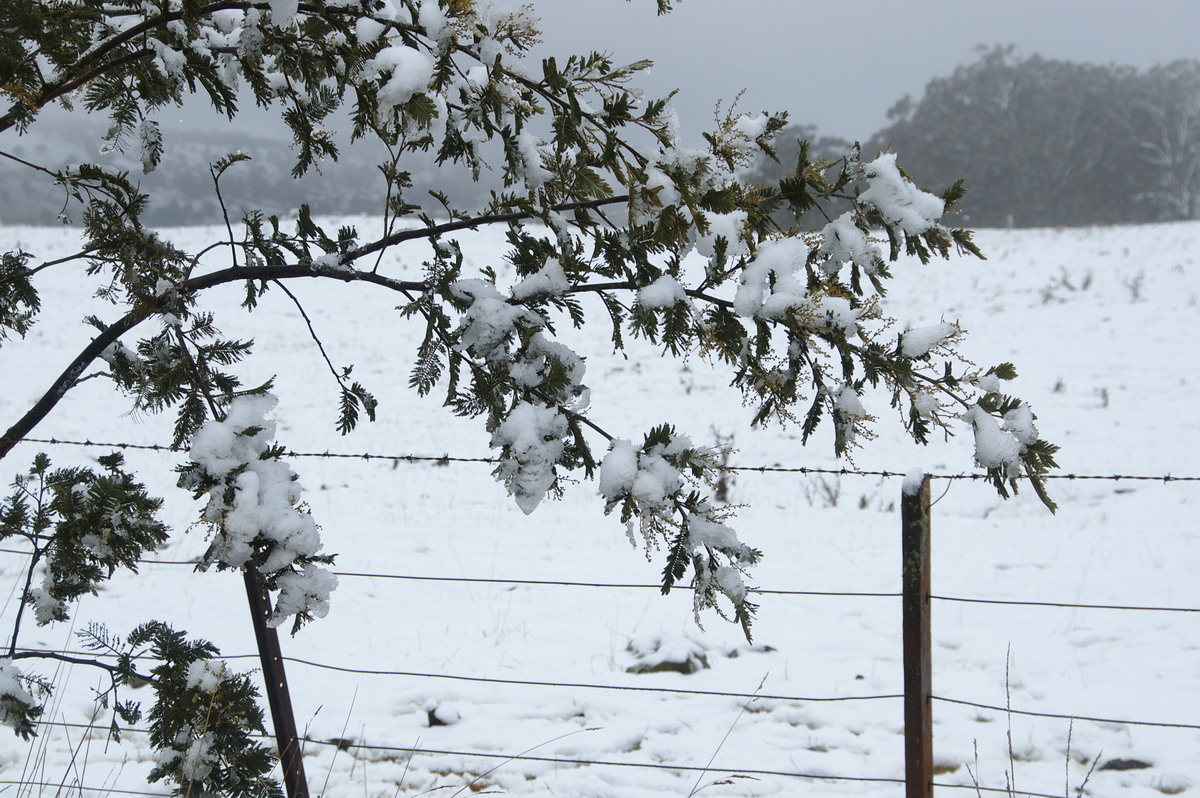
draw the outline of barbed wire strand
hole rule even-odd
[[[320,745],[330,745],[363,750],[410,754],[414,755],[429,754],[449,756],[460,756],[513,761],[529,761],[575,765],[621,767],[679,772],[764,776],[776,776],[820,780],[904,784],[904,779],[881,777],[839,776],[744,768],[720,768],[667,764],[549,757],[524,754],[512,754],[485,752],[468,752],[436,749],[383,746],[345,742],[335,743],[305,738],[305,741]]]
[[[969,790],[977,792],[996,793],[1012,797],[1018,794],[1022,798],[1063,798],[1063,794],[1048,794],[1029,791],[1023,788],[1016,792],[1010,787],[1003,788],[982,786],[973,784],[967,785],[951,784],[940,782],[933,782],[932,786],[939,788]]]
[[[713,768],[655,763],[620,762],[502,754],[417,748],[396,747],[358,743],[341,739],[327,740],[304,736],[302,742],[323,747],[335,747],[341,750],[359,749],[369,751],[488,758],[498,758],[521,761],[526,760],[559,764],[611,766],[693,772],[711,772],[715,776],[720,774],[788,777],[822,780],[904,784],[904,780],[881,777],[847,777],[732,767]],[[44,720],[37,723],[38,727],[58,727],[97,730],[98,725]],[[158,796],[163,794],[121,789],[107,789],[108,792],[133,795]],[[0,781],[0,784],[38,786],[60,786],[39,782]],[[121,727],[120,734],[149,734],[149,730],[132,727]],[[976,789],[974,785],[934,784],[938,787]],[[1038,798],[1059,798],[1055,796],[1023,791],[1022,794]],[[1001,789],[979,786],[980,790],[987,792],[1005,792]],[[92,790],[97,789],[73,784],[73,789]],[[272,735],[253,735],[270,740]]]
[[[890,700],[903,699],[903,694],[853,696],[815,697],[791,696],[759,693],[753,694],[719,691],[585,683],[506,679],[445,674],[352,668],[327,664],[295,657],[283,656],[285,661],[331,671],[367,675],[391,676],[440,679],[504,685],[585,689],[645,693],[663,693],[712,697],[797,702],[826,703]],[[241,655],[247,657],[256,657],[259,655]]]
[[[855,696],[811,697],[755,693],[751,694],[721,691],[709,691],[688,689],[509,679],[423,672],[358,668],[334,665],[292,656],[283,656],[285,661],[324,670],[361,675],[437,679],[518,686],[547,687],[703,696],[708,697],[818,703],[837,703],[902,699],[904,694],[890,694]],[[1124,719],[1027,711],[934,695],[932,700],[1006,713],[1065,720],[1080,720],[1089,722],[1150,727],[1200,730],[1200,725]],[[18,651],[77,656],[86,653],[68,650],[19,648]],[[224,660],[258,659],[260,655],[256,654],[222,655]],[[90,655],[103,658],[117,656],[104,652],[85,652]],[[134,659],[148,659],[151,655],[142,655]]]
[[[661,584],[605,583],[552,580],[535,580],[492,578],[430,576],[341,571],[331,571],[337,577],[422,581],[452,583],[576,587],[610,589],[662,590]],[[902,594],[898,592],[856,592],[800,591],[754,588],[748,588],[748,592],[771,595],[791,595],[813,597],[859,598],[900,598]],[[184,560],[138,559],[139,564],[158,566],[197,566],[197,561]],[[29,552],[0,547],[0,553],[28,556]],[[682,586],[677,586],[677,590],[687,590]]]
[[[431,582],[441,583],[489,584],[543,587],[571,587],[609,589],[661,590],[660,584],[584,582],[578,581],[413,575],[376,572],[332,571],[338,577]],[[1027,600],[1009,600],[931,595],[930,599],[939,601],[1007,606],[1146,612],[1200,613],[1200,608],[1063,602]],[[765,595],[799,596],[825,598],[900,598],[903,594],[896,592],[807,591],[755,588],[749,588],[748,592]],[[138,564],[169,566],[196,566],[198,562],[190,560],[141,559]],[[28,556],[28,552],[0,547],[0,553]]]
[[[326,740],[305,736],[301,742],[324,747],[335,747],[345,751],[354,748],[365,750],[421,754],[450,755],[471,757],[502,758],[518,760],[527,759],[564,764],[584,764],[607,765],[653,769],[663,768],[672,770],[697,772],[705,769],[688,766],[674,766],[644,763],[621,763],[584,760],[567,760],[550,757],[543,758],[474,752],[442,751],[431,749],[418,749],[361,744],[341,739]],[[898,779],[859,777],[844,777],[739,768],[709,769],[707,772],[735,774],[770,775],[821,780],[832,780],[905,783]],[[60,727],[96,730],[100,727],[95,724],[87,724],[42,720],[37,723],[38,727]],[[984,792],[1006,793],[1006,789],[969,785],[935,783],[934,787],[960,789],[977,789]],[[149,734],[149,730],[132,727],[121,727],[120,734]],[[1026,795],[1032,798],[1061,798],[1059,796],[1022,791],[1022,795]],[[140,795],[160,795],[155,793],[121,790],[109,790],[123,794]],[[267,740],[274,739],[271,735],[257,734],[253,736]],[[33,782],[21,782],[33,786],[48,786]],[[0,785],[18,783],[0,781]]]
[[[932,700],[953,704],[1017,715],[1076,721],[1083,721],[1106,724],[1161,728],[1200,730],[1200,725],[1119,719],[1078,715],[1071,715],[1023,710],[1007,707],[1003,707],[934,695]]]
[[[35,723],[36,728],[51,727],[74,728],[89,730],[95,732],[103,732],[107,735],[111,728],[111,724],[90,723],[92,724],[80,723],[73,723],[65,721],[55,721],[38,719]],[[122,726],[118,725],[118,730],[120,734],[150,734],[150,730],[129,726]]]
[[[305,736],[304,742],[316,745],[360,750],[498,759],[509,761],[533,761],[564,765],[619,767],[669,770],[677,772],[707,772],[762,776],[774,776],[820,780],[903,784],[905,780],[880,777],[855,777],[743,768],[704,768],[695,766],[533,756],[526,754],[509,754],[375,745],[337,740],[326,741]],[[332,666],[292,657],[285,657],[287,661],[341,672],[457,679],[493,683],[539,686],[626,690],[771,700],[808,701],[836,701],[889,699],[902,698],[902,695],[815,699],[766,695],[570,683],[537,682],[390,671],[373,671]],[[996,706],[933,695],[935,701],[1013,714],[1056,719],[1148,727],[1200,730],[1200,725],[1155,722],[1038,712]],[[1004,793],[1002,789],[979,786],[936,783],[937,787]],[[64,722],[42,721],[39,726],[98,729],[95,724],[76,724]],[[114,793],[155,796],[159,793],[113,789]],[[1053,795],[1022,791],[1033,798],[1057,798]],[[30,782],[0,781],[0,784],[28,784],[34,786],[53,786]],[[121,733],[146,733],[147,729],[122,728]],[[258,655],[232,655],[224,659],[257,658]]]
[[[436,464],[465,463],[497,464],[501,460],[490,457],[468,457],[444,455],[390,455],[369,453],[300,452],[288,450],[282,456],[298,458],[373,460],[414,463],[431,462]],[[895,478],[908,476],[908,472],[889,470],[866,470],[842,468],[791,467],[777,466],[720,466],[719,470],[734,472],[783,473]],[[1070,474],[1042,474],[1040,479],[1073,481],[1080,480],[1176,482],[1200,482],[1200,476],[1148,475],[1114,474]],[[101,442],[46,438],[23,438],[20,442],[43,444],[142,450],[184,453],[183,449],[161,445],[120,442]],[[929,474],[931,479],[974,481],[989,480],[989,475],[973,473]],[[1017,479],[1028,479],[1027,475],[1020,475]]]
[[[341,750],[359,749],[366,751],[395,752],[416,755],[421,754],[536,761],[560,764],[629,767],[643,769],[662,769],[676,771],[720,773],[777,776],[826,780],[905,783],[897,779],[861,777],[846,777],[743,768],[722,768],[718,769],[684,765],[667,765],[659,763],[622,762],[532,756],[525,754],[516,755],[485,752],[460,751],[375,745],[344,740],[322,740],[305,735],[301,742],[326,747],[335,747]],[[49,721],[40,721],[37,725],[41,727],[57,727],[99,729],[96,725]],[[129,733],[148,734],[148,730],[126,727],[120,729],[122,734]],[[113,791],[136,795],[159,795],[154,793],[120,790]],[[254,736],[269,740],[274,738],[271,734]],[[30,782],[22,782],[34,786],[45,786]],[[0,784],[13,784],[17,782],[0,782]]]
[[[644,687],[499,679],[445,674],[346,668],[294,657],[284,658],[297,664],[346,673],[421,678],[434,678],[510,685],[664,693],[747,699],[822,702],[898,699],[903,695],[832,697],[819,698]],[[546,762],[562,764],[626,767],[712,773],[710,768],[486,753],[399,748],[353,744],[356,749]],[[636,589],[660,589],[658,585],[423,576],[350,572],[341,572],[338,576],[426,581]],[[1200,725],[1129,720],[1020,710],[934,695],[934,700],[981,709],[1035,717],[1150,727],[1200,730]],[[286,451],[285,456],[299,458],[374,460],[415,463],[497,463],[497,458],[452,456],[394,455]],[[979,599],[942,596],[932,596],[941,601],[1003,605],[1160,612],[1200,612],[1198,608],[1157,607]],[[726,466],[722,470],[733,472],[786,473],[893,478],[907,476],[906,472],[774,466]],[[1042,478],[1068,481],[1081,480],[1179,482],[1199,482],[1200,476],[1093,474],[1050,474]],[[159,451],[179,453],[180,449],[160,445],[26,438],[29,443]],[[842,781],[904,783],[901,779],[832,776],[752,769],[732,768],[720,772]],[[811,591],[755,590],[765,594],[821,596],[896,597],[895,593],[831,593]],[[989,478],[985,474],[929,474],[932,479],[977,481]],[[1005,789],[937,783],[938,787],[1004,793]],[[109,788],[109,793],[154,796],[162,794]],[[31,786],[60,786],[47,783],[0,781],[0,784],[23,784]],[[145,561],[152,564],[195,565],[191,562]],[[46,722],[42,725],[83,727],[79,724]],[[346,745],[309,739],[305,741],[320,745]],[[233,655],[225,659],[254,658],[258,655]],[[1050,794],[1027,793],[1038,798],[1057,798]],[[122,732],[138,733],[144,730],[122,728]],[[0,550],[19,555],[26,552]]]
[[[670,688],[639,686],[610,685],[586,683],[507,679],[450,674],[361,668],[334,665],[292,656],[283,656],[284,661],[330,671],[373,676],[424,678],[519,686],[566,688],[700,696],[707,697],[819,703],[836,703],[858,701],[894,700],[903,698],[902,694],[854,696],[812,697]],[[119,655],[108,652],[97,652],[60,649],[18,647],[17,652],[49,655],[88,656],[99,659],[115,659]],[[223,660],[256,660],[260,658],[259,653],[222,655],[218,657]],[[134,660],[156,659],[148,653],[132,656]]]
[[[1050,607],[1057,608],[1157,612],[1200,613],[1200,608],[1132,605],[1115,605],[1074,603],[1041,601],[1006,600],[931,595],[930,599],[948,602],[1014,606]]]
[[[418,576],[403,574],[366,574],[354,571],[333,571],[336,576],[375,578],[379,580],[410,580],[418,582],[466,582],[476,584],[527,584],[538,587],[618,588],[643,590],[662,590],[661,584],[637,584],[617,582],[570,582],[551,580],[505,580],[498,578],[443,576]],[[835,593],[824,590],[778,590],[763,588],[746,588],[746,592],[768,595],[797,595],[820,596],[824,598],[853,599],[900,599],[901,593]]]
[[[661,591],[661,585],[645,583],[613,583],[548,580],[414,575],[370,572],[332,571],[334,575],[339,577],[447,583],[486,584],[544,587],[573,587],[607,589],[629,589]],[[1037,607],[1144,612],[1200,613],[1200,608],[1063,602],[1027,600],[1009,600],[931,595],[932,600],[951,602],[1023,607]],[[899,598],[903,595],[897,592],[803,591],[756,588],[749,588],[748,592],[766,595],[843,598]],[[138,564],[161,566],[196,566],[198,562],[190,560],[141,559]],[[0,547],[0,553],[28,556],[28,552]]]
[[[0,785],[5,785],[23,787],[35,787],[52,788],[56,790],[56,795],[77,793],[98,795],[115,794],[142,796],[149,796],[153,798],[166,798],[173,794],[169,792],[157,793],[152,792],[131,790],[108,787],[99,788],[80,785],[70,781],[59,783],[53,783],[33,781],[0,780]]]
[[[299,658],[285,656],[284,660],[312,667],[339,672],[373,675],[424,678],[438,678],[451,680],[539,687],[559,687],[652,693],[663,693],[744,699],[757,699],[779,701],[824,703],[891,700],[904,698],[903,694],[833,697],[810,697],[739,693],[651,687],[548,682],[412,672],[359,669],[325,664]],[[985,704],[934,696],[934,700],[978,708],[1046,718],[1141,726],[1146,727],[1200,730],[1200,725],[1130,720],[1078,715],[1069,715],[1008,709]],[[231,659],[240,658],[247,659],[258,658],[257,654],[226,657]]]

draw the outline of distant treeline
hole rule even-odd
[[[344,147],[337,163],[325,163],[296,180],[291,173],[297,157],[285,139],[220,131],[172,131],[164,136],[165,155],[155,171],[143,175],[136,144],[125,151],[99,152],[96,144],[103,130],[86,129],[67,119],[46,125],[47,133],[38,138],[17,138],[11,152],[21,160],[55,169],[78,163],[97,163],[126,171],[132,180],[155,198],[140,218],[154,226],[218,224],[223,220],[221,201],[235,223],[250,209],[284,217],[295,214],[300,202],[310,203],[314,215],[382,213],[386,199],[386,183],[378,165],[388,157],[385,150],[361,146]],[[82,219],[82,205],[43,179],[43,174],[10,160],[0,158],[0,224],[48,225],[60,220],[78,224]],[[405,199],[436,213],[441,206],[427,194],[431,188],[466,203],[474,193],[486,197],[485,187],[497,182],[486,172],[479,184],[461,170],[439,170],[431,156],[407,164],[413,185],[405,194]],[[252,160],[234,164],[221,176],[219,199],[210,165],[233,152],[249,154]]]
[[[888,149],[900,154],[900,163],[919,185],[938,191],[963,177],[970,192],[963,201],[963,222],[976,227],[1055,226],[1157,222],[1200,218],[1200,61],[1180,61],[1143,71],[1119,65],[1093,65],[1015,55],[1012,47],[984,51],[977,62],[958,68],[951,76],[930,81],[921,99],[904,98],[889,111],[890,124],[861,144],[865,155]],[[811,126],[796,126],[780,151],[781,166],[762,158],[751,171],[763,181],[795,167],[796,138],[812,141],[811,157],[838,158],[852,143],[819,135]]]

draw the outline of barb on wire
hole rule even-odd
[[[374,460],[389,462],[432,462],[437,464],[468,463],[495,464],[499,460],[489,457],[469,457],[445,455],[401,455],[366,453],[305,452],[288,451],[281,456],[300,458]],[[794,467],[776,466],[722,466],[722,470],[734,472],[789,473],[859,477],[904,478],[908,472],[891,470],[865,470],[846,468]],[[1105,474],[1070,474],[1042,474],[1041,479],[1072,481],[1145,481],[1169,483],[1178,482],[1200,482],[1200,476]],[[63,445],[174,452],[182,452],[179,448],[160,445],[117,442],[100,442],[58,439],[22,438],[24,442],[48,445]],[[971,473],[929,474],[930,479],[972,481],[988,480],[987,474]]]

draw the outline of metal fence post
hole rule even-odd
[[[930,476],[923,475],[918,486],[913,479],[906,479],[901,502],[902,526],[903,655],[905,730],[906,798],[933,798],[932,705],[930,607]]]
[[[256,568],[248,563],[244,570],[244,579],[262,666],[266,692],[275,730],[287,798],[309,798],[309,792],[303,764],[302,753],[289,692],[277,631],[266,624],[271,612],[269,595]]]

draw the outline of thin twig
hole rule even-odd
[[[9,659],[14,659],[24,612],[31,589],[34,572],[43,555],[49,547],[50,543],[43,547],[39,546],[39,537],[35,533],[27,536],[32,546],[29,565],[26,574],[24,591],[18,600],[13,627],[13,632],[9,648]],[[27,488],[21,487],[37,503],[33,523],[37,524],[37,519],[41,517],[44,511],[45,474],[39,478],[39,490],[35,497]]]
[[[278,280],[273,283],[280,288],[291,300],[301,315],[307,326],[311,337],[341,390],[346,391],[344,382],[337,371],[316,331],[312,321],[300,301],[291,290]]]
[[[95,659],[88,659],[47,651],[36,651],[26,650],[11,654],[9,658],[14,660],[27,659],[47,659],[69,664],[84,665],[98,668],[107,672],[113,676],[120,675],[120,669],[116,666],[110,665]],[[129,670],[129,674],[139,680],[154,684],[158,683],[154,677]]]
[[[505,759],[493,767],[477,775],[453,794],[450,798],[456,798],[465,790],[470,789],[481,780],[510,762],[527,757],[529,753],[545,746],[584,732],[598,731],[598,728],[589,727],[572,731],[530,747]]]
[[[350,252],[343,256],[340,262],[345,265],[387,247],[410,240],[422,238],[436,238],[446,233],[492,225],[539,218],[539,213],[532,211],[518,211],[502,214],[495,214],[473,217],[443,224],[396,232]],[[597,208],[629,201],[628,195],[620,195],[612,197],[561,204],[549,207],[546,211],[559,212],[580,209]]]
[[[214,185],[214,192],[217,197],[222,216],[229,235],[229,244],[231,252],[232,265],[235,267],[239,266],[237,251],[237,246],[234,239],[234,234],[226,205],[223,196],[220,184],[220,178],[224,173],[224,168],[218,173],[211,163],[209,169]]]
[[[753,695],[756,697],[751,699],[741,706],[739,713],[732,722],[706,764],[704,769],[700,773],[687,798],[692,798],[701,790],[700,783],[711,767],[713,762],[727,741],[738,722],[752,703],[757,700],[757,695],[762,689],[769,674],[765,674]]]
[[[356,684],[339,738],[345,741],[345,736],[354,708],[357,696],[358,687]],[[338,754],[342,750],[342,746],[338,745],[334,750],[321,791],[322,796],[327,794],[327,789]],[[308,741],[307,728],[303,740]]]

